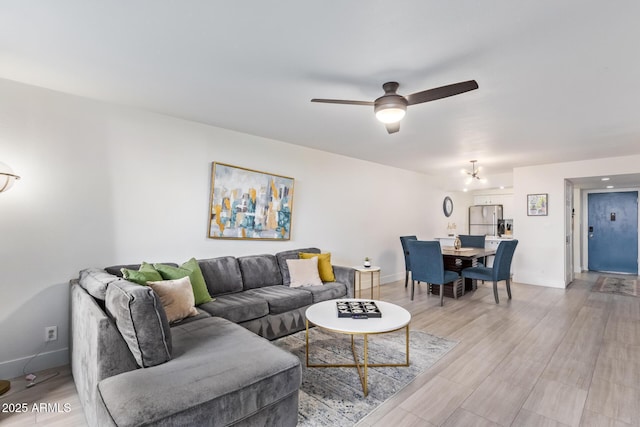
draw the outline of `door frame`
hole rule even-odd
[[[637,192],[640,200],[640,187],[633,187],[631,188],[627,187],[625,188],[602,189],[584,190],[582,192],[582,213],[581,236],[581,267],[582,271],[588,271],[588,239],[583,237],[587,236],[588,230],[588,220],[589,216],[588,207],[588,195],[594,193],[608,193],[631,192]],[[638,214],[638,252],[640,255],[640,205],[639,203]],[[638,265],[640,272],[640,259],[637,259]]]
[[[574,238],[574,202],[573,198],[574,190],[574,184],[569,180],[565,178],[565,192],[564,196],[565,206],[565,268],[565,289],[574,279],[574,248],[573,244]]]

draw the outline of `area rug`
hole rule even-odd
[[[605,293],[609,293],[627,296],[632,296],[636,297],[640,296],[640,287],[638,279],[638,276],[621,277],[615,276],[600,276],[595,283],[593,290]]]
[[[305,356],[305,332],[303,331],[277,340],[274,344],[296,355],[302,363],[302,384],[299,394],[299,403],[298,426],[352,426],[407,385],[455,346],[456,342],[438,337],[419,331],[410,331],[410,367],[391,367],[369,368],[368,382],[369,394],[365,398],[356,368],[307,368]],[[319,328],[311,328],[310,333],[310,363],[353,363],[349,336],[325,331]],[[368,351],[370,363],[405,363],[405,330],[392,333],[369,336]],[[361,358],[363,353],[362,337],[356,337],[356,348]]]

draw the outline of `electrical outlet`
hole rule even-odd
[[[49,327],[45,327],[45,342],[53,341],[57,340],[57,326],[47,326]]]

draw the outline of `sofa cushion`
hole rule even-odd
[[[154,266],[161,275],[163,279],[170,280],[182,278],[188,276],[191,282],[196,304],[197,305],[211,301],[212,299],[208,292],[204,278],[198,263],[194,258],[192,258],[178,267],[162,264],[154,264]]]
[[[284,251],[275,254],[281,272],[282,280],[282,284],[286,286],[290,286],[290,277],[288,267],[286,261],[288,259],[299,259],[299,252],[310,253],[321,253],[320,249],[316,248],[303,248],[305,249],[300,249]]]
[[[89,294],[98,299],[104,301],[105,299],[107,286],[111,283],[115,281],[121,280],[121,278],[108,273],[101,269],[97,268],[88,268],[79,272],[79,283]]]
[[[331,282],[336,281],[331,262],[331,253],[323,253],[319,254],[311,253],[307,253],[301,252],[299,255],[301,259],[308,259],[314,257],[318,257],[318,268],[320,277],[323,282]]]
[[[304,290],[312,293],[313,303],[316,303],[333,299],[342,298],[348,297],[347,290],[347,285],[339,282],[328,282],[321,286],[315,286],[305,287]]]
[[[138,285],[124,280],[111,282],[107,288],[105,303],[107,312],[114,320],[119,331],[127,344],[137,363],[141,367],[149,367],[164,363],[171,359],[172,342],[170,328],[163,308],[159,298],[150,287]]]
[[[211,296],[215,296],[230,293],[242,291],[243,287],[242,277],[237,259],[231,256],[227,256],[211,259],[197,260],[206,283],[207,288]]]
[[[179,279],[162,281],[148,281],[146,285],[150,286],[159,297],[165,311],[169,323],[179,322],[185,318],[190,317],[197,316],[198,312],[195,306],[195,301],[192,286],[188,276]]]
[[[279,314],[312,304],[313,300],[312,294],[306,290],[309,288],[292,288],[280,285],[253,289],[243,293],[267,300],[269,308],[269,314]]]
[[[266,340],[243,328],[223,319],[214,317],[173,327],[174,357],[171,362],[145,370],[137,370],[105,379],[98,386],[100,395],[110,415],[118,426],[164,425],[231,425],[296,392],[301,385],[301,369],[299,360],[296,356],[273,345]]]
[[[263,287],[265,286],[282,285],[282,278],[276,257],[273,255],[266,254],[264,255],[246,256],[238,258],[238,261],[243,281],[243,289],[245,290]]]
[[[291,280],[289,286],[293,288],[298,287],[315,286],[322,285],[318,270],[318,257],[314,257],[310,259],[290,259],[286,260]]]
[[[200,309],[205,311],[211,315],[224,318],[236,323],[252,320],[269,314],[269,307],[267,301],[263,298],[244,292],[239,293],[229,294],[217,296],[215,300],[198,306]]]

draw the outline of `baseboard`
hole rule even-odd
[[[30,373],[40,371],[54,367],[61,366],[69,364],[69,348],[64,348],[62,349],[52,350],[41,353],[30,362],[29,361],[35,355],[32,355],[0,363],[0,378],[5,379],[10,379],[22,376],[25,365],[29,362],[26,373]]]

